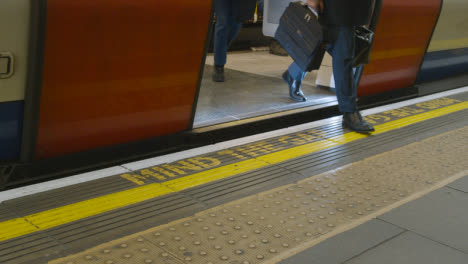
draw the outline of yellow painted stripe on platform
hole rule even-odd
[[[21,218],[9,220],[0,223],[0,241],[9,239],[34,232],[51,228],[85,218],[91,216],[106,212],[129,205],[138,203],[146,200],[173,192],[173,191],[159,184],[148,185],[128,190],[95,198],[53,209],[41,212]]]
[[[423,113],[408,117],[403,118],[393,121],[376,126],[376,132],[373,134],[379,134],[407,126],[412,124],[421,122],[430,119],[442,116],[451,113],[459,111],[468,108],[468,102],[464,102],[457,104],[453,105]]]
[[[162,184],[175,191],[180,191],[205,184],[211,182],[254,170],[271,165],[260,160],[252,159],[247,160],[235,163],[217,168],[194,174],[162,183]]]
[[[175,191],[180,191],[184,190],[218,180],[230,177],[281,162],[321,150],[329,148],[337,144],[325,140],[283,150],[255,158],[235,163],[199,173],[169,181],[162,184]]]
[[[339,144],[328,140],[323,140],[321,141],[314,142],[283,150],[262,156],[256,159],[262,160],[271,164],[275,164],[296,158],[302,156],[322,150],[330,148]]]
[[[324,140],[282,150],[270,154],[224,166],[184,177],[159,184],[151,184],[120,192],[103,196],[38,213],[21,218],[0,222],[0,241],[2,241],[65,224],[88,217],[161,196],[166,194],[184,190],[236,175],[309,154],[335,146],[342,145],[368,136],[351,132]],[[468,102],[464,102],[393,121],[377,126],[374,135],[383,133],[433,118],[441,116],[468,108]]]
[[[22,218],[16,218],[18,219],[14,219],[3,222],[0,222],[0,241],[3,241],[12,238],[17,237],[28,234],[38,231],[37,227],[27,222],[26,219]]]

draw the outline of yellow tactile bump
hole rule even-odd
[[[468,127],[460,129],[369,158],[345,167],[303,180],[297,183],[249,197],[200,213],[194,216],[146,231],[136,235],[145,240],[145,247],[153,249],[143,253],[134,238],[125,238],[53,263],[111,263],[147,263],[151,260],[160,263],[173,263],[166,258],[172,256],[184,263],[210,264],[224,263],[228,264],[273,263],[331,236],[358,225],[403,203],[416,198],[468,173],[468,164],[466,160],[468,150]],[[127,251],[117,250],[108,253],[108,261],[103,250],[117,249],[120,244],[128,245]],[[139,257],[133,261],[125,261],[125,254]],[[86,256],[94,256],[97,258],[89,261]]]

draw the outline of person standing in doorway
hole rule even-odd
[[[241,29],[243,20],[253,17],[257,0],[216,0],[215,12],[216,16],[216,20],[214,40],[214,62],[215,66],[212,78],[215,82],[225,82],[224,69],[227,59],[227,51],[231,43],[236,37]]]
[[[370,9],[372,4],[371,0],[352,1],[348,0],[307,0],[307,4],[316,11],[323,14],[326,25],[329,44],[327,50],[333,58],[333,71],[335,80],[336,92],[340,111],[343,115],[343,126],[360,133],[367,133],[375,131],[373,127],[362,118],[357,106],[357,88],[354,81],[353,66],[355,43],[355,26],[359,26],[354,21],[363,20],[353,18],[354,13],[350,11],[354,8]],[[307,100],[301,90],[302,82],[308,72],[303,72],[294,61],[283,74],[283,80],[288,84],[291,98],[296,101],[303,102]],[[339,19],[329,16],[328,8],[339,8],[346,11],[342,13],[350,17],[340,17]],[[348,5],[355,5],[357,3],[367,5],[369,2],[369,6],[355,6],[350,9]]]

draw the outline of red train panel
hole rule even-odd
[[[441,0],[383,0],[381,12],[375,36],[374,46],[372,51],[370,64],[365,67],[358,91],[359,95],[363,96],[411,86],[415,83],[416,78],[439,13],[441,6]]]
[[[47,30],[39,129],[36,158],[42,159],[95,148],[140,140],[183,131],[189,127],[206,37],[209,25],[211,2],[206,0],[175,1],[135,0],[47,0]]]
[[[211,2],[202,0],[183,1],[125,0],[47,0],[47,31],[39,130],[36,158],[41,159],[175,133],[189,128],[209,21]],[[413,85],[416,77],[439,12],[441,0],[384,0],[370,62],[365,68],[359,89],[359,96],[368,95]]]

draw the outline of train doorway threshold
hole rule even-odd
[[[288,86],[282,79],[282,74],[288,67],[293,60],[288,56],[280,56],[271,54],[267,51],[240,51],[229,53],[225,70],[226,81],[219,83],[212,81],[213,63],[213,54],[207,54],[194,123],[194,128],[199,128],[256,117],[285,112],[318,109],[337,104],[335,93],[328,88],[316,86],[317,72],[310,72],[304,81],[302,90],[308,99],[306,102],[296,102],[290,99]]]

